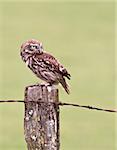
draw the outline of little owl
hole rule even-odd
[[[42,43],[36,40],[32,39],[31,39],[22,44],[21,48],[21,52],[20,52],[22,59],[26,64],[33,72],[36,76],[50,84],[50,85],[57,84],[61,83],[66,92],[69,94],[69,89],[67,84],[65,80],[65,76],[66,77],[69,79],[71,77],[67,70],[59,63],[59,61],[50,54],[45,52],[43,48]]]

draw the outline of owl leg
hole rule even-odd
[[[50,84],[46,82],[42,82],[41,85],[44,86],[50,86]]]
[[[36,83],[36,85],[49,86],[51,84],[46,82],[46,81],[44,81],[40,83]]]
[[[51,81],[49,82],[44,81],[40,83],[36,83],[36,85],[40,85],[45,86],[43,85],[48,86],[57,85],[58,83],[54,81]]]

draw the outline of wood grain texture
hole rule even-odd
[[[27,143],[28,150],[59,150],[60,145],[59,142],[59,106],[56,104],[51,102],[58,102],[58,89],[55,88],[55,86],[43,85],[33,85],[31,86],[26,87],[25,92],[25,110],[24,127],[25,139]],[[42,103],[37,103],[37,102],[41,102]]]

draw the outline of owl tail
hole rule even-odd
[[[70,94],[69,87],[65,80],[66,79],[62,77],[59,81],[60,82],[67,93],[68,94]]]

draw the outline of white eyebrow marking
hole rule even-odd
[[[40,44],[30,44],[30,46],[38,46]]]

